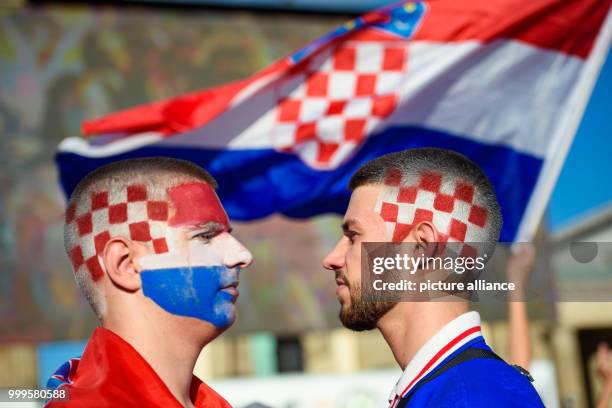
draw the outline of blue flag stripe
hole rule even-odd
[[[98,158],[88,158],[71,153],[59,152],[56,158],[62,177],[61,182],[66,194],[70,194],[84,174],[104,164],[128,158],[160,156],[173,157],[192,161],[207,169],[220,183],[218,193],[231,219],[239,221],[248,221],[264,217],[276,212],[295,218],[306,218],[325,213],[344,214],[350,195],[347,185],[350,178],[360,165],[378,156],[403,149],[429,146],[450,149],[466,155],[480,165],[490,179],[500,200],[504,221],[501,236],[502,242],[513,240],[542,165],[542,159],[501,146],[484,144],[467,138],[423,128],[402,126],[387,128],[381,133],[368,139],[363,146],[351,160],[336,169],[329,171],[316,170],[307,166],[295,155],[278,152],[272,149],[236,150],[224,150],[193,148],[179,148],[151,146],[134,150],[120,155]],[[505,168],[506,172],[498,172],[499,168]]]

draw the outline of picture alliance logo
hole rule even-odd
[[[442,257],[439,256],[427,257],[423,254],[416,256],[411,256],[407,254],[397,254],[387,257],[381,256],[372,258],[372,272],[377,275],[392,271],[395,272],[402,271],[414,274],[419,270],[442,270],[451,271],[458,274],[461,274],[467,271],[482,271],[485,267],[488,255],[485,253],[483,256],[473,257],[450,256]]]

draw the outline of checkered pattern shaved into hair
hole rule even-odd
[[[461,256],[473,256],[476,252],[475,246],[468,243],[483,244],[477,247],[487,249],[498,241],[502,222],[501,211],[492,186],[487,177],[477,165],[462,155],[448,150],[432,148],[419,148],[406,150],[386,155],[366,163],[355,173],[350,181],[349,186],[352,190],[364,185],[384,185],[377,201],[375,211],[383,218],[389,238],[394,242],[402,242],[408,235],[413,227],[424,221],[431,222],[438,232],[439,242],[454,242]]]

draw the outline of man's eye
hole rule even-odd
[[[351,232],[345,235],[347,236],[347,237],[352,244],[355,242],[355,239],[358,234],[354,233],[355,232]]]
[[[205,233],[201,233],[194,236],[194,238],[197,238],[205,242],[206,243],[210,242],[210,240],[214,238],[217,234],[216,232],[203,232]]]

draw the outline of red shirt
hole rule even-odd
[[[60,388],[68,390],[68,398],[64,401],[50,401],[44,408],[101,407],[153,407],[178,408],[183,407],[153,369],[132,346],[110,330],[98,327],[92,335],[76,369],[71,371],[71,378]],[[191,399],[196,408],[232,408],[228,402],[194,375],[191,387]]]

